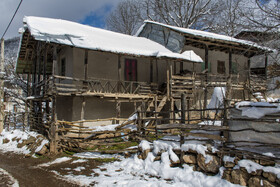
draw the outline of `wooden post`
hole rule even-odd
[[[121,84],[120,86],[121,82],[120,83],[121,79],[121,55],[118,55],[118,82],[119,80],[118,85],[118,93],[122,92],[121,91]]]
[[[0,74],[1,72],[0,77],[0,134],[3,130],[4,126],[4,102],[3,104],[4,98],[4,86],[3,88],[4,84],[3,77],[4,75],[1,73],[4,72],[4,38],[1,38],[1,55],[0,70]]]
[[[247,87],[248,93],[248,99],[251,100],[251,96],[250,89],[251,84],[250,80],[251,74],[250,68],[251,64],[251,60],[249,57],[247,62],[248,70],[248,76],[247,80],[248,88]]]
[[[267,73],[268,59],[268,55],[266,52],[265,57],[265,79],[267,79],[268,73]]]
[[[188,124],[190,124],[190,98],[188,98],[187,101],[187,112],[188,118],[187,121],[188,119]]]
[[[120,119],[121,113],[121,101],[120,103],[117,99],[116,104],[116,115],[117,121],[116,119],[116,124],[119,124],[120,122],[119,117]]]
[[[185,124],[185,119],[186,121],[185,116],[186,112],[185,109],[186,97],[185,93],[182,93],[181,96],[181,123],[184,124]]]
[[[155,113],[155,128],[156,137],[158,137],[158,132],[157,128],[158,122],[158,115],[159,114]],[[155,112],[158,110],[158,96],[156,95],[154,99],[155,105],[154,103]]]
[[[167,69],[167,84],[166,82],[167,86],[166,84],[167,90],[167,98],[169,101],[170,97],[170,70],[168,66]]]
[[[206,71],[205,82],[204,80],[205,85],[204,92],[204,106],[203,104],[204,111],[207,107],[208,91],[207,84],[208,86],[208,75],[209,71],[208,66],[209,61],[208,58],[209,57],[208,52],[208,45],[205,45],[205,70],[208,70]],[[207,114],[205,110],[204,112],[204,117],[206,117],[206,113]]]
[[[182,75],[183,71],[183,64],[184,66],[183,61],[181,61],[180,64],[180,72]]]
[[[57,120],[56,107],[56,96],[53,96],[52,99],[52,121],[50,131],[50,152],[52,153],[56,153],[57,151],[57,131],[56,133],[57,128],[56,124]],[[57,48],[55,44],[53,47],[53,64],[52,71],[53,77],[56,73],[57,59]]]
[[[57,69],[57,47],[55,44],[53,47],[53,62],[52,69],[52,73],[53,77],[55,75],[57,75],[57,71],[56,73]]]
[[[44,54],[43,63],[43,79],[44,83],[43,88],[43,95],[45,95],[47,88],[46,89],[47,84],[46,80],[47,81],[46,71],[47,67],[48,52],[48,44],[47,46],[46,44],[44,53],[43,56]]]
[[[175,121],[175,117],[174,106],[174,102],[175,102],[173,98],[171,96],[170,104],[170,108],[171,112],[170,113],[170,123],[174,123]]]

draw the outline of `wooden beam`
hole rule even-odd
[[[2,78],[3,75],[1,73],[0,78],[0,90],[1,88],[0,93],[0,134],[3,130],[4,126],[4,106],[2,102],[4,98],[4,82]],[[4,38],[1,38],[1,57],[0,68],[0,72],[4,72]]]

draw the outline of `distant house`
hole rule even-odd
[[[30,100],[32,106],[31,111],[37,125],[44,119],[51,121],[60,120],[71,121],[101,119],[115,117],[129,117],[141,103],[152,100],[157,94],[162,96],[159,100],[163,99],[166,92],[167,70],[177,62],[187,66],[187,64],[199,64],[203,62],[201,58],[192,51],[188,51],[182,54],[173,51],[149,39],[126,35],[63,20],[35,17],[25,17],[16,69],[16,73],[29,75],[28,78],[30,90],[28,99]]]
[[[208,74],[221,75],[229,75],[230,71],[234,74],[238,74],[243,77],[243,81],[248,78],[249,72],[249,67],[251,63],[251,57],[272,51],[270,49],[260,46],[254,42],[238,39],[231,37],[203,31],[184,28],[177,27],[147,20],[137,34],[140,37],[144,37],[159,43],[174,52],[180,53],[184,53],[184,51],[192,50],[202,58],[204,62],[200,64],[196,64],[196,71],[199,72],[208,69]],[[183,66],[175,72],[186,70],[191,71],[192,67]]]
[[[261,45],[269,47],[273,49],[275,49],[279,48],[280,37],[280,33],[278,32],[270,32],[250,31],[241,31],[240,33],[235,36],[235,38],[247,40],[252,41]],[[275,63],[279,63],[280,62],[280,58],[279,51],[275,51],[272,53],[268,54],[268,53],[261,55],[256,56],[252,58],[252,61],[250,69],[253,74],[264,76],[266,75],[266,67]]]

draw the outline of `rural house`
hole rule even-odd
[[[67,21],[63,20],[35,17],[25,17],[16,69],[16,73],[28,75],[29,89],[30,112],[33,125],[37,124],[59,120],[72,121],[102,119],[117,117],[115,122],[119,122],[119,118],[124,117],[129,117],[136,109],[141,104],[153,100],[155,95],[161,95],[158,100],[163,108],[166,101],[165,97],[167,76],[166,73],[171,66],[176,62],[186,64],[191,64],[202,63],[202,59],[192,51],[187,51],[182,54],[174,52],[159,44],[149,39],[126,35]]]

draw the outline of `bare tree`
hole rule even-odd
[[[133,0],[125,0],[119,4],[113,12],[108,16],[106,24],[108,29],[119,32],[129,34],[133,34],[140,26],[146,19],[180,27],[188,28],[192,28],[204,30],[208,29],[213,22],[208,20],[214,19],[217,14],[218,6],[218,0],[144,0],[140,2]]]
[[[106,21],[106,25],[109,30],[131,35],[135,33],[139,27],[143,20],[141,20],[141,13],[140,4],[135,0],[126,0],[121,2],[120,2],[114,11],[107,17]]]

